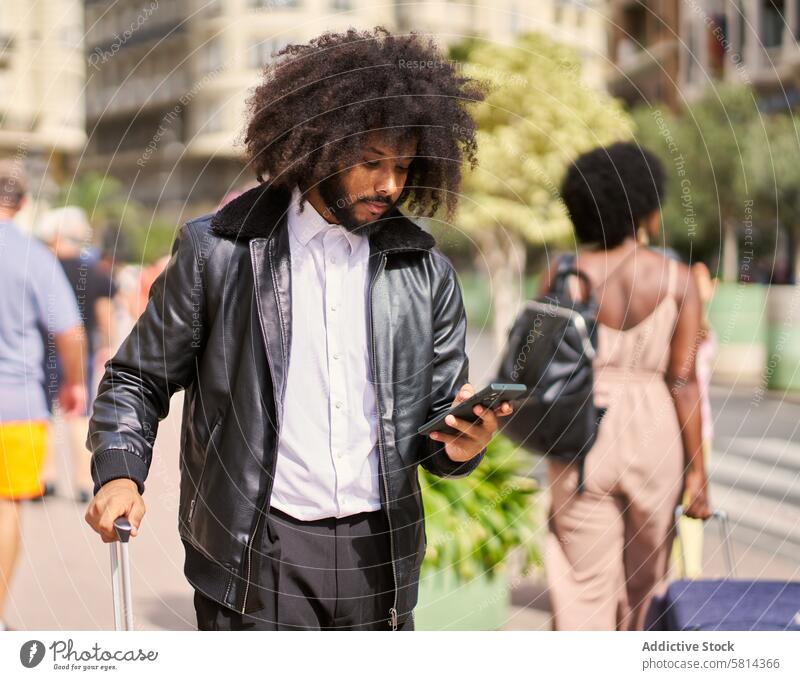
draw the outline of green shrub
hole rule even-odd
[[[466,478],[449,480],[436,477],[420,468],[420,480],[426,519],[427,548],[423,569],[450,569],[464,582],[485,573],[492,576],[504,569],[507,556],[511,550],[522,547],[524,569],[541,562],[535,536],[534,498],[537,490],[536,482],[520,473],[522,458],[520,451],[511,441],[498,435],[490,443],[485,458],[474,472]]]

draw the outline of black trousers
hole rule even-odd
[[[208,598],[199,591],[195,591],[194,602],[199,630],[390,630],[390,610],[394,601],[394,586],[387,519],[383,511],[361,513],[340,519],[332,518],[303,522],[272,507],[267,519],[258,558],[253,563],[262,572],[262,601],[267,603],[263,609],[249,614],[242,614]],[[413,615],[398,622],[398,630],[414,630]]]

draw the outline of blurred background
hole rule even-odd
[[[705,262],[711,275],[706,314],[716,342],[709,392],[713,414],[712,501],[733,518],[738,571],[759,578],[797,578],[800,553],[800,285],[800,48],[800,0],[529,0],[384,2],[336,0],[4,0],[0,6],[0,156],[22,161],[30,177],[31,196],[17,223],[30,232],[54,207],[77,206],[85,212],[94,236],[86,246],[114,280],[114,343],[120,343],[145,305],[150,284],[163,266],[177,230],[186,219],[208,213],[256,183],[243,164],[241,140],[246,97],[278,49],[331,30],[382,25],[393,31],[430,33],[466,73],[490,83],[491,95],[475,112],[480,126],[480,166],[465,178],[461,208],[453,224],[432,217],[425,224],[455,264],[464,290],[470,327],[468,344],[474,384],[490,378],[515,312],[535,291],[538,275],[554,254],[577,247],[557,190],[568,162],[583,151],[621,139],[634,139],[660,155],[668,175],[662,247],[689,263]],[[445,485],[426,490],[429,550],[418,617],[422,628],[549,628],[549,613],[538,548],[547,500],[541,488],[541,460],[509,449],[500,438],[479,492]],[[5,612],[10,623],[21,628],[74,629],[112,627],[107,549],[83,522],[84,507],[65,492],[76,475],[67,453],[69,434],[55,435],[51,455],[52,494],[23,512],[23,551]],[[141,628],[193,628],[192,591],[184,579],[176,522],[180,394],[159,433],[145,500],[149,510],[133,551],[135,606]],[[710,573],[721,570],[719,546],[710,535],[705,550]]]

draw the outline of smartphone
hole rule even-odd
[[[481,418],[473,413],[473,408],[477,405],[481,405],[487,408],[494,408],[505,402],[521,398],[529,391],[525,384],[492,383],[468,399],[452,407],[445,413],[427,423],[418,429],[418,433],[426,436],[434,431],[450,434],[458,434],[459,432],[445,423],[445,418],[449,415],[453,415],[457,418],[473,422]]]

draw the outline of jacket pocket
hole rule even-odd
[[[203,456],[203,461],[200,473],[196,485],[195,491],[190,502],[188,514],[187,518],[187,522],[191,522],[194,515],[197,503],[202,487],[203,481],[208,464],[209,457],[212,446],[217,447],[217,442],[218,436],[221,431],[221,426],[223,419],[222,414],[216,421],[213,427],[207,443],[204,449]]]

